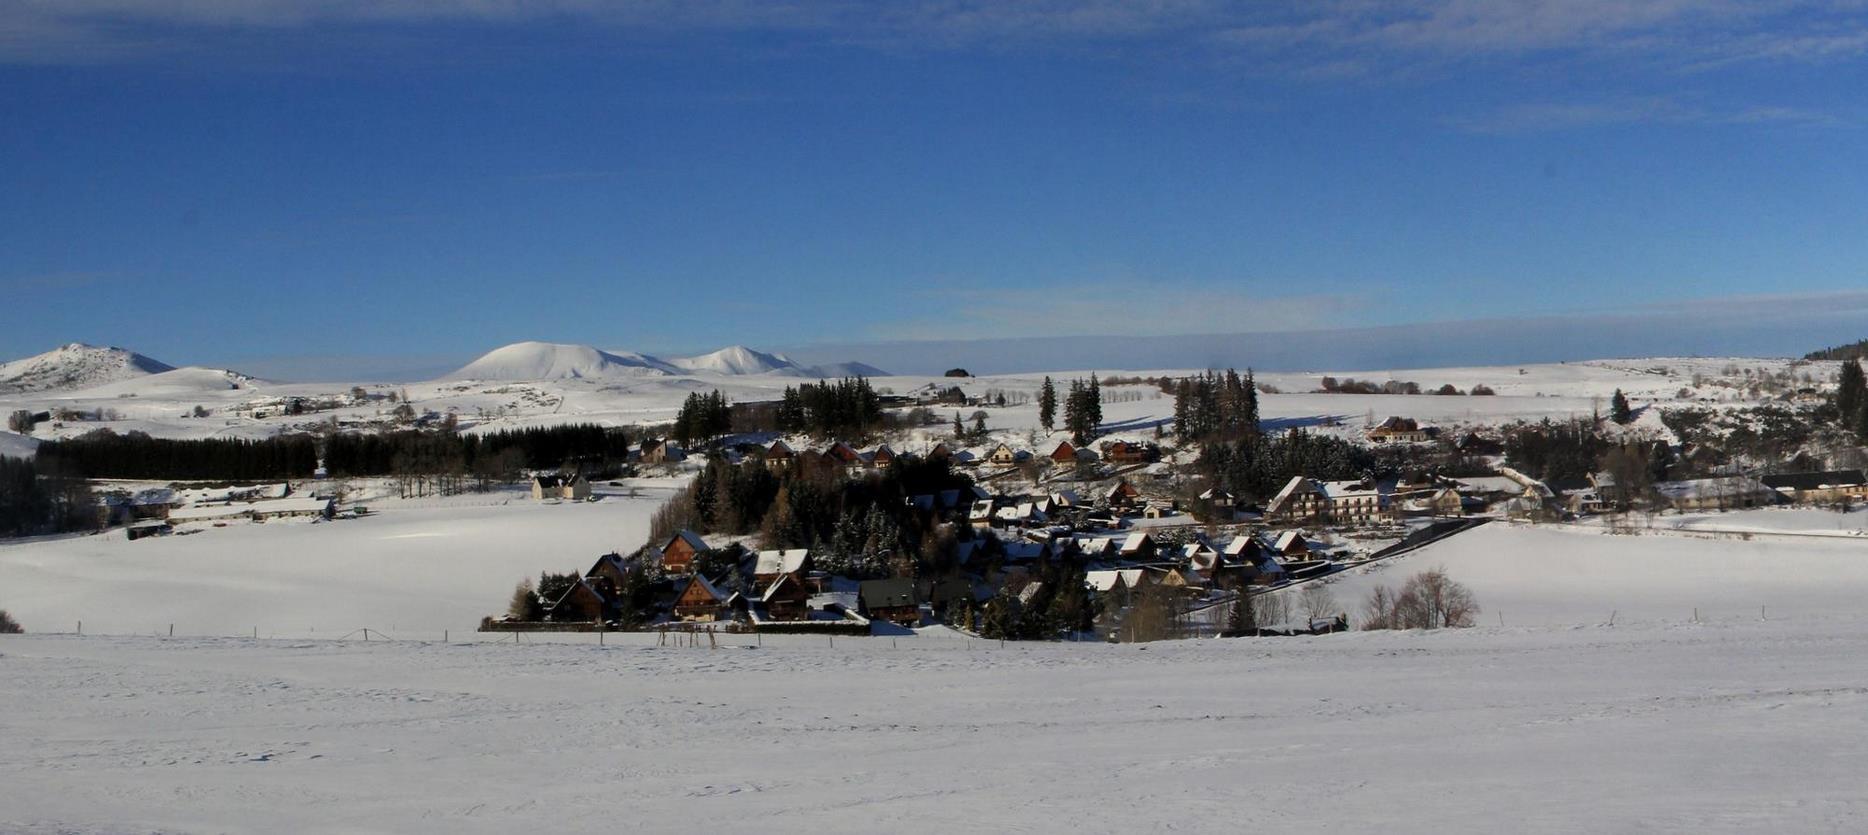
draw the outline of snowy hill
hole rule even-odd
[[[445,379],[466,380],[501,380],[524,381],[579,379],[598,379],[629,376],[659,376],[679,373],[680,369],[656,358],[623,352],[609,352],[586,346],[531,341],[511,344],[493,350],[451,374]]]
[[[802,366],[787,357],[736,345],[696,356],[668,359],[626,351],[604,350],[588,346],[537,342],[521,342],[495,349],[443,379],[532,381],[636,377],[685,376],[733,377],[763,375],[803,377],[886,376],[880,369],[854,362],[817,366]]]
[[[801,377],[834,377],[857,376],[871,377],[888,376],[887,371],[858,362],[849,362],[812,366],[802,365],[782,354],[761,352],[744,346],[735,345],[702,355],[671,360],[672,364],[692,373],[732,376],[767,374]]]
[[[202,393],[249,389],[264,382],[232,370],[188,366],[159,373],[140,376],[95,387],[84,392],[89,396],[104,397],[184,397]]]
[[[23,393],[79,390],[101,385],[174,370],[172,366],[121,348],[93,346],[81,343],[72,343],[43,354],[0,364],[0,393]]]
[[[744,346],[734,345],[713,352],[692,357],[673,359],[673,364],[687,371],[715,374],[733,375],[760,374],[799,368],[791,359],[779,355],[761,352]]]

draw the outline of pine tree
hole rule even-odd
[[[1256,634],[1257,625],[1255,607],[1250,590],[1241,588],[1229,614],[1228,633],[1235,637]]]
[[[1054,430],[1057,407],[1057,396],[1055,386],[1051,378],[1047,375],[1043,381],[1039,394],[1039,418],[1041,427],[1047,432]]]
[[[1855,427],[1859,422],[1859,418],[1868,402],[1868,378],[1858,360],[1847,360],[1841,364],[1838,380],[1838,386],[1834,401],[1839,413],[1839,420],[1844,427]]]
[[[964,425],[959,411],[954,412],[953,429],[953,435],[956,441],[963,440],[966,435]]]
[[[1628,400],[1620,389],[1615,389],[1611,399],[1611,419],[1618,424],[1626,424],[1631,422],[1634,417]]]

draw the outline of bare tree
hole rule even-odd
[[[1364,629],[1429,629],[1470,627],[1481,610],[1471,590],[1450,578],[1443,568],[1435,568],[1410,577],[1397,595],[1382,586],[1372,592],[1365,605]]]
[[[1299,597],[1298,606],[1308,620],[1313,622],[1319,619],[1333,617],[1340,612],[1336,598],[1328,587],[1319,583],[1312,583],[1307,585]]]

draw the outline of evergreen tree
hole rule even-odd
[[[1229,614],[1227,633],[1234,637],[1256,635],[1257,624],[1255,605],[1249,588],[1241,588]]]
[[[1839,420],[1844,427],[1855,427],[1859,422],[1859,418],[1865,407],[1868,407],[1868,378],[1858,360],[1850,359],[1841,363],[1838,379],[1838,386],[1834,399],[1839,415]]]
[[[1611,419],[1618,424],[1628,424],[1635,418],[1628,400],[1622,391],[1618,388],[1614,392],[1611,399]]]
[[[1045,376],[1039,394],[1039,419],[1041,427],[1047,432],[1054,430],[1057,407],[1057,396],[1054,384],[1050,376]]]

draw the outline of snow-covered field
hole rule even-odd
[[[105,412],[108,419],[41,424],[36,438],[69,437],[99,428],[169,437],[265,437],[331,420],[366,423],[385,420],[396,406],[387,395],[407,396],[419,411],[457,415],[468,432],[584,421],[619,426],[670,421],[689,393],[717,389],[738,402],[773,400],[817,371],[854,371],[851,365],[809,369],[783,365],[783,359],[738,347],[678,362],[576,346],[522,343],[499,348],[446,379],[408,383],[359,382],[368,400],[350,401],[351,383],[273,383],[213,369],[185,368],[140,376],[102,375],[90,366],[128,361],[116,355],[90,357],[69,376],[111,381],[78,390],[0,394],[0,410]],[[1621,388],[1638,407],[1654,403],[1694,402],[1722,407],[1761,402],[1744,390],[1751,380],[1788,371],[1814,388],[1833,382],[1836,363],[1746,358],[1658,358],[1488,367],[1263,373],[1257,378],[1280,391],[1261,397],[1261,414],[1271,428],[1306,426],[1353,435],[1369,420],[1400,414],[1440,428],[1591,415],[1606,409],[1610,393]],[[989,427],[1015,435],[1033,432],[1038,424],[1034,397],[1046,373],[960,378],[871,374],[871,382],[884,393],[906,394],[957,385],[969,394],[1004,393],[1017,405],[987,409]],[[1117,435],[1146,433],[1172,417],[1172,400],[1151,386],[1107,386],[1106,427]],[[1376,382],[1411,381],[1430,391],[1448,383],[1465,392],[1482,383],[1498,393],[1493,397],[1314,394],[1325,375]],[[297,417],[277,413],[282,397],[347,402],[346,406]],[[1182,376],[1195,370],[1117,371],[1124,377]],[[1049,372],[1059,383],[1099,372],[1084,369]]]
[[[1664,531],[1664,521],[1699,517],[1661,517],[1655,531],[1619,536],[1593,526],[1524,526],[1496,522],[1405,555],[1340,575],[1327,585],[1343,609],[1355,619],[1376,583],[1398,588],[1410,574],[1438,566],[1473,590],[1484,610],[1482,624],[1567,626],[1639,622],[1674,623],[1702,620],[1756,620],[1763,617],[1829,618],[1857,616],[1868,596],[1868,542],[1851,537],[1732,533],[1685,533]],[[1766,512],[1722,514],[1737,525]],[[1793,528],[1793,517],[1776,520],[1786,528]],[[1819,516],[1805,524],[1830,521]]]
[[[1035,645],[965,649],[842,642],[834,649],[726,649],[29,636],[0,639],[1,830],[36,832],[255,831],[413,832],[612,831],[862,832],[882,829],[1065,832],[1201,831],[1436,832],[1862,831],[1868,824],[1868,665],[1868,619],[1839,621],[1347,634],[1311,638],[1189,641],[1139,646]]]
[[[365,627],[392,635],[440,636],[445,629],[457,635],[477,626],[480,616],[501,613],[513,585],[542,571],[583,571],[605,552],[635,549],[647,539],[650,516],[675,487],[649,481],[633,498],[618,491],[588,503],[540,504],[515,491],[425,500],[371,502],[380,511],[371,517],[314,523],[300,520],[232,524],[221,529],[198,523],[181,527],[198,533],[128,541],[120,530],[98,535],[0,542],[0,605],[31,627],[69,631],[82,619],[86,633],[163,634],[172,623],[179,635],[296,635],[342,634]]]

